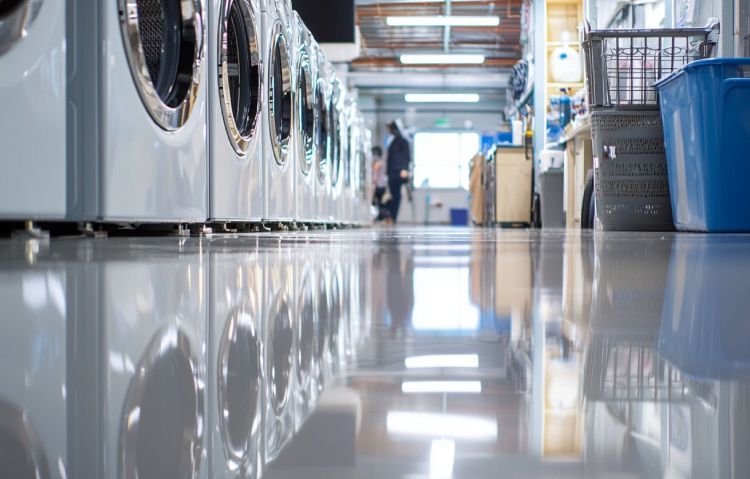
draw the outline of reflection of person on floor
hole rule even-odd
[[[411,256],[402,260],[400,249],[396,246],[386,251],[387,257],[387,300],[391,321],[391,330],[394,336],[404,332],[410,327],[412,319],[412,312],[414,305],[414,285],[413,281],[414,269],[414,264]]]
[[[378,209],[378,213],[376,221],[381,221],[390,217],[390,211],[386,204],[385,198],[387,190],[388,178],[386,172],[386,165],[383,156],[383,152],[382,148],[376,146],[372,148],[373,165],[372,163],[372,180],[374,191],[374,196],[371,204]]]
[[[395,121],[391,121],[387,126],[392,137],[388,144],[387,161],[387,166],[388,184],[392,198],[391,201],[391,217],[394,223],[397,221],[401,200],[401,194],[403,185],[407,183],[409,178],[409,169],[411,161],[411,157],[410,144]]]

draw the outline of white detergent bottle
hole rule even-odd
[[[582,66],[581,57],[579,51],[570,46],[570,32],[564,31],[561,35],[563,45],[555,49],[552,53],[550,59],[550,71],[554,82],[574,83],[578,83],[582,81]]]

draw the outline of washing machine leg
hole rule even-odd
[[[45,240],[49,239],[50,235],[49,231],[43,230],[36,225],[33,221],[29,220],[24,222],[24,229],[11,232],[13,238]]]

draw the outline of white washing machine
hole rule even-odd
[[[212,479],[253,479],[259,477],[263,462],[261,455],[263,398],[261,325],[264,271],[256,248],[249,247],[246,240],[222,239],[210,243],[210,300],[208,368],[208,400],[209,460]]]
[[[67,2],[70,21],[81,27],[70,31],[67,40],[68,64],[72,71],[68,76],[69,116],[68,122],[69,154],[75,160],[68,175],[77,187],[69,219],[129,223],[179,223],[206,222],[208,211],[207,84],[205,62],[205,8],[203,0],[115,0],[96,4],[101,8],[92,8],[92,2],[77,0]]]
[[[263,91],[263,126],[265,138],[263,142],[263,167],[264,171],[263,192],[263,220],[267,222],[288,222],[294,220],[295,206],[295,163],[293,159],[293,147],[294,143],[292,123],[294,72],[293,57],[291,47],[292,40],[291,23],[291,9],[285,0],[268,0],[262,3],[264,36],[263,45],[266,60],[265,79],[266,86]]]
[[[313,75],[313,67],[314,57],[311,50],[312,35],[296,11],[293,14],[292,28],[293,32],[293,51],[295,70],[294,108],[293,113],[293,128],[295,132],[294,147],[295,175],[296,179],[295,192],[296,197],[295,218],[299,221],[305,223],[315,223],[315,173],[314,175],[316,114],[315,107],[315,91],[316,79]]]
[[[297,308],[294,273],[295,264],[289,248],[279,248],[268,251],[264,254],[266,259],[263,308],[264,314],[263,334],[264,342],[265,401],[264,440],[264,456],[266,465],[275,460],[283,449],[292,439],[295,427],[294,416],[296,390],[295,349],[296,343],[294,339],[297,322]]]
[[[73,321],[68,312],[73,305],[67,299],[68,265],[58,257],[54,262],[40,261],[33,265],[26,264],[26,243],[14,242],[19,246],[12,259],[3,254],[3,268],[0,272],[0,300],[4,310],[0,318],[0,376],[3,380],[0,386],[0,460],[2,467],[1,476],[11,478],[45,478],[64,479],[68,476],[68,436],[71,432],[67,418],[69,404],[66,388],[68,377],[67,363],[70,346],[67,339],[68,321]],[[3,253],[13,247],[4,242]]]
[[[345,135],[344,147],[345,154],[343,162],[342,212],[342,222],[352,226],[355,222],[356,196],[355,192],[356,188],[356,167],[359,137],[358,111],[356,102],[352,96],[346,96],[344,113]]]
[[[317,223],[328,223],[330,219],[331,194],[330,173],[330,158],[332,146],[331,125],[331,91],[332,69],[318,45],[314,42],[312,48],[315,53],[316,58],[314,75],[317,79],[315,89],[315,116],[316,120],[315,149],[315,174],[316,178],[315,191],[315,218]]]
[[[206,435],[207,426],[205,405],[207,330],[208,264],[200,240],[177,240],[165,245],[164,240],[122,240],[112,239],[95,250],[100,264],[100,314],[98,323],[101,328],[102,348],[100,362],[101,371],[102,441],[103,477],[130,479],[150,477],[169,478],[208,478]]]
[[[295,279],[297,287],[296,301],[298,314],[295,329],[295,339],[296,347],[295,366],[297,373],[297,393],[295,397],[295,431],[299,431],[303,424],[313,411],[318,397],[318,387],[316,373],[317,361],[318,331],[316,295],[316,277],[307,252],[301,251],[296,255],[296,266]]]
[[[66,0],[11,0],[0,2],[0,102],[3,121],[0,130],[0,169],[0,219],[64,219],[70,192],[66,179],[66,115],[67,93],[65,87],[67,75],[66,52]]]
[[[342,223],[345,211],[343,203],[344,179],[344,164],[346,156],[346,121],[345,108],[346,92],[343,85],[338,77],[334,75],[331,88],[329,132],[331,136],[330,173],[331,194],[330,199],[329,222],[336,224]]]
[[[359,214],[359,224],[364,225],[371,224],[373,218],[371,202],[374,193],[372,183],[372,132],[363,121],[362,150],[360,167],[360,178],[359,195],[362,205]]]
[[[210,0],[208,40],[209,119],[210,209],[209,217],[212,221],[227,222],[261,222],[263,215],[263,166],[262,93],[265,89],[263,69],[261,18],[260,0]]]

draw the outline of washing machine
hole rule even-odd
[[[31,252],[35,247],[33,242],[3,241],[0,245],[3,267],[0,271],[0,300],[4,310],[0,318],[0,376],[4,380],[0,384],[0,463],[3,469],[0,475],[10,478],[45,478],[64,479],[69,476],[68,452],[68,435],[71,431],[68,426],[67,411],[71,405],[66,394],[70,347],[67,338],[72,302],[67,300],[70,263],[59,257],[53,261],[38,258]],[[25,259],[32,254],[33,262]]]
[[[297,390],[295,397],[295,431],[299,431],[303,424],[313,411],[318,397],[318,389],[317,378],[315,373],[317,364],[318,327],[316,296],[316,277],[309,255],[310,250],[306,249],[295,254],[297,269],[295,275],[297,290],[296,300],[298,315],[298,320],[295,329],[296,354],[295,359]]]
[[[208,344],[208,399],[207,416],[208,420],[209,460],[212,479],[258,478],[262,467],[262,431],[261,424],[263,400],[262,349],[261,335],[264,270],[256,246],[243,239],[230,238],[212,240],[209,247],[210,265]]]
[[[330,222],[331,195],[330,172],[330,159],[332,148],[331,111],[331,82],[333,78],[333,70],[319,46],[314,42],[312,48],[316,58],[314,75],[317,79],[315,87],[315,116],[316,120],[315,137],[315,173],[316,179],[315,190],[315,218],[317,223],[324,224]]]
[[[263,220],[270,223],[286,223],[294,220],[295,208],[295,163],[293,159],[294,136],[293,123],[294,68],[292,50],[291,9],[287,0],[268,0],[262,3],[263,15],[263,49],[266,56],[265,82],[266,86],[263,91],[263,126],[265,138],[263,144],[263,167],[264,171],[263,192]]]
[[[102,425],[101,452],[90,456],[102,459],[102,477],[133,479],[148,477],[208,479],[206,403],[207,297],[208,264],[200,239],[150,240],[112,239],[96,247],[94,260],[99,266],[100,286],[97,297],[101,300],[98,319],[101,341],[100,373]]]
[[[66,61],[66,2],[62,0],[12,0],[0,2],[0,102],[4,126],[0,130],[0,143],[2,150],[0,157],[0,219],[42,219],[59,220],[65,217],[69,191],[66,181],[66,111],[67,97],[65,86],[68,73]]]
[[[72,220],[97,220],[116,223],[204,223],[208,216],[207,87],[205,61],[205,6],[203,0],[118,0],[98,3],[99,8],[92,8],[92,2],[76,0],[68,2],[69,21],[80,27],[68,31],[67,46],[69,72],[67,84],[68,104],[68,153],[74,160],[67,176],[75,187],[75,195],[69,195],[70,208],[68,218]]]
[[[302,223],[315,223],[315,179],[314,175],[316,114],[315,107],[315,89],[316,79],[313,75],[313,67],[314,57],[310,48],[312,36],[297,12],[295,11],[292,18],[293,42],[293,53],[295,69],[295,79],[293,121],[293,128],[295,133],[294,144],[294,161],[296,165],[295,178],[295,218]]]
[[[295,427],[294,404],[297,392],[295,362],[296,348],[295,335],[298,319],[294,275],[295,265],[291,250],[287,247],[277,247],[263,253],[266,259],[263,308],[264,312],[263,336],[264,340],[265,405],[264,436],[264,458],[266,464],[273,462],[279,455],[281,451],[292,439]]]
[[[359,214],[359,224],[364,225],[371,224],[373,218],[371,201],[374,193],[372,183],[372,131],[363,123],[362,147],[361,160],[359,167],[360,185],[358,193],[362,204]]]
[[[260,0],[209,0],[208,19],[209,141],[210,191],[210,220],[218,222],[260,222],[263,216],[263,164],[262,93],[265,89],[263,69],[261,18]]]
[[[330,171],[330,183],[331,187],[329,217],[329,222],[336,224],[342,223],[345,211],[343,203],[344,179],[344,164],[347,153],[346,146],[346,112],[345,108],[346,92],[339,78],[334,74],[331,86],[329,131],[331,136]]]

